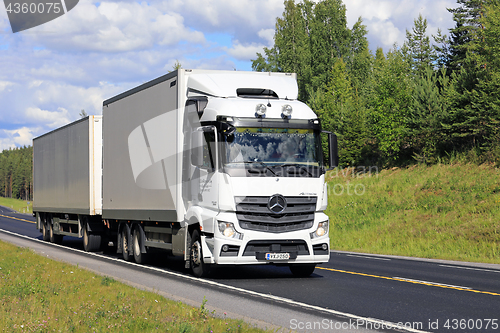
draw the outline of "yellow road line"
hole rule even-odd
[[[476,293],[485,294],[496,296],[500,296],[500,294],[498,293],[483,291],[446,285],[443,285],[435,283],[428,283],[423,281],[419,281],[399,278],[381,276],[369,274],[355,272],[336,269],[321,267],[316,267],[319,269],[331,271],[348,274],[355,275],[370,277],[389,280],[396,281],[425,285],[429,286],[438,287],[449,289],[453,289],[455,290],[472,292]]]
[[[27,220],[14,217],[4,215],[0,214],[0,217],[3,217],[17,220],[31,223],[35,224],[36,223],[35,221],[31,221]]]

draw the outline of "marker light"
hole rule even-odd
[[[264,104],[258,104],[256,107],[256,114],[259,116],[263,116],[265,115],[267,110],[267,106]]]
[[[291,116],[293,109],[291,105],[285,104],[287,105],[283,105],[282,109],[282,113],[284,117],[288,117],[287,118]]]

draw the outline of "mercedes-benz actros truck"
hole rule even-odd
[[[338,162],[335,134],[322,132],[319,118],[308,106],[298,100],[296,74],[179,69],[104,101],[102,115],[87,117],[34,139],[34,196],[33,211],[44,240],[59,243],[64,236],[81,237],[86,251],[98,251],[103,244],[113,243],[123,259],[143,263],[151,252],[162,250],[171,255],[182,256],[186,265],[198,277],[207,275],[213,266],[224,265],[285,264],[296,276],[309,276],[317,264],[329,261],[329,218],[324,212],[327,206],[326,165],[333,168]],[[328,137],[328,153],[322,151],[322,134]]]

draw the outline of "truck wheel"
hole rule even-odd
[[[48,226],[46,221],[43,221],[42,226],[42,236],[44,241],[50,241],[50,235]]]
[[[133,233],[132,245],[134,258],[135,262],[139,264],[143,264],[146,263],[147,259],[147,254],[145,253],[141,253],[142,241],[141,234],[141,230],[142,232],[141,225],[140,227],[139,225],[134,228]]]
[[[313,272],[315,268],[316,264],[290,264],[289,268],[293,275],[297,277],[306,277],[310,276]]]
[[[122,256],[125,261],[129,261],[131,259],[129,253],[129,249],[130,245],[129,243],[130,229],[128,225],[124,225],[121,232],[121,242],[122,252]]]
[[[53,224],[49,222],[48,224],[49,232],[49,239],[51,243],[61,244],[62,242],[63,237],[62,235],[58,235],[54,233]]]
[[[209,275],[209,266],[203,262],[203,256],[201,243],[201,239],[199,233],[199,231],[195,229],[191,234],[190,247],[190,264],[191,270],[193,275],[197,277],[205,277]]]
[[[100,249],[101,241],[101,235],[95,234],[90,233],[88,226],[88,223],[86,223],[84,229],[83,240],[84,250],[87,252],[94,252],[99,250]]]

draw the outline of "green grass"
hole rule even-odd
[[[415,166],[405,169],[382,170],[379,174],[373,170],[371,174],[353,174],[352,169],[336,170],[327,174],[329,190],[329,205],[327,210],[331,223],[330,232],[332,249],[375,253],[493,263],[500,263],[500,169],[492,165],[457,164],[447,165],[440,164],[432,166]]]
[[[215,314],[223,317],[217,317],[206,309],[206,300],[197,308],[166,299],[154,293],[139,290],[118,282],[109,277],[100,276],[68,264],[54,261],[38,255],[25,248],[20,248],[0,241],[0,331],[10,332],[19,330],[23,332],[104,332],[185,332],[265,332],[241,321],[224,318],[225,314]]]
[[[10,198],[0,197],[0,206],[4,206],[10,208],[11,208],[21,213],[32,213],[32,202],[30,201],[28,205],[27,201],[16,199]]]
[[[329,189],[329,205],[326,213],[330,216],[331,225],[330,232],[332,248],[341,250],[457,260],[493,263],[500,263],[500,169],[492,164],[465,164],[458,158],[451,158],[448,164],[439,164],[431,166],[419,165],[404,169],[381,170],[380,174],[376,168],[367,169],[365,174],[353,173],[352,169],[335,170],[327,174]],[[4,198],[0,198],[0,205],[11,207],[21,212],[26,211],[26,201]]]

